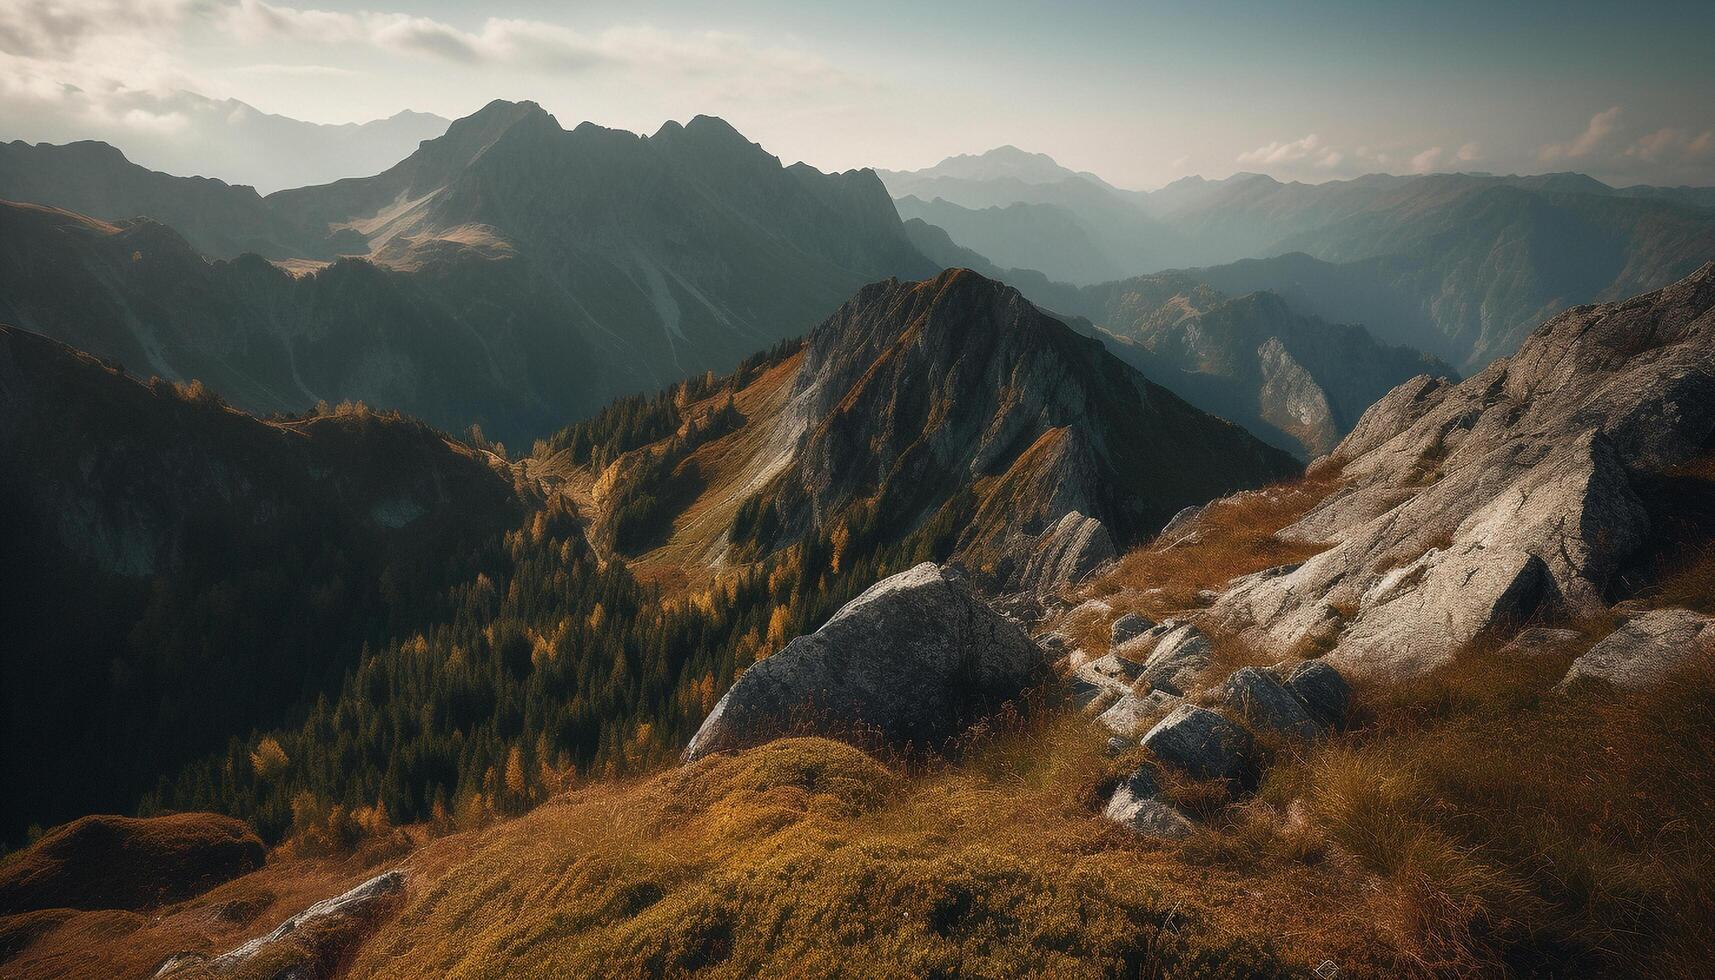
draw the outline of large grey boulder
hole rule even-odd
[[[1181,704],[1155,725],[1142,739],[1143,746],[1149,749],[1164,763],[1199,779],[1223,778],[1239,782],[1247,781],[1254,772],[1254,740],[1244,729],[1215,712],[1189,704]]]
[[[160,977],[249,974],[260,969],[270,971],[265,975],[302,980],[321,980],[336,975],[340,964],[349,962],[352,952],[403,893],[406,877],[404,870],[395,869],[374,877],[336,897],[322,901],[282,922],[277,928],[212,959],[196,953],[178,954],[168,959],[154,975]]]
[[[1316,738],[1325,726],[1315,718],[1300,699],[1270,673],[1255,667],[1244,667],[1234,672],[1222,686],[1222,697],[1254,725],[1290,736],[1307,739]]]
[[[687,762],[716,751],[756,744],[791,730],[843,737],[859,732],[878,734],[891,743],[937,747],[984,713],[1046,677],[1049,666],[1044,652],[1023,631],[1000,616],[935,564],[925,563],[881,581],[838,611],[819,631],[792,640],[787,646],[745,671],[707,717],[685,751]]]
[[[1715,657],[1715,618],[1685,609],[1668,609],[1646,612],[1629,621],[1574,661],[1560,686],[1565,689],[1583,679],[1604,681],[1622,690],[1640,690],[1659,685],[1676,670],[1696,659]]]
[[[1459,385],[1417,378],[1379,400],[1317,470],[1338,479],[1339,488],[1278,536],[1325,548],[1286,575],[1253,575],[1232,583],[1209,610],[1210,622],[1259,648],[1287,649],[1306,644],[1324,648],[1326,661],[1351,677],[1404,678],[1435,670],[1472,642],[1502,642],[1537,613],[1602,614],[1612,576],[1649,535],[1649,518],[1631,482],[1636,474],[1658,473],[1697,457],[1715,435],[1715,262],[1666,289],[1620,303],[1570,309],[1541,326],[1513,358],[1499,361]]]
[[[1104,817],[1141,834],[1168,839],[1181,839],[1191,834],[1194,828],[1192,821],[1176,807],[1159,797],[1159,789],[1153,771],[1147,766],[1132,774],[1115,789],[1103,811]]]
[[[1318,659],[1299,663],[1288,672],[1283,684],[1306,708],[1314,719],[1322,725],[1331,728],[1338,728],[1344,723],[1350,710],[1352,693],[1350,685],[1335,668]]]

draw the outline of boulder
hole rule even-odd
[[[1189,704],[1181,704],[1153,727],[1142,739],[1142,744],[1164,763],[1199,779],[1223,778],[1239,782],[1247,781],[1254,774],[1254,741],[1247,731],[1215,712]]]
[[[1144,635],[1156,625],[1152,620],[1135,613],[1128,613],[1115,620],[1110,631],[1110,647],[1117,647],[1137,637]]]
[[[1314,718],[1305,704],[1269,672],[1253,667],[1244,667],[1234,672],[1224,683],[1221,691],[1224,702],[1232,706],[1254,724],[1290,736],[1307,739],[1316,738],[1324,729],[1324,725]]]
[[[1195,827],[1192,822],[1180,809],[1158,797],[1159,790],[1152,770],[1146,767],[1132,774],[1115,789],[1103,811],[1104,817],[1141,834],[1168,839],[1181,839],[1190,835]]]
[[[706,718],[684,753],[687,762],[716,751],[756,744],[792,730],[838,737],[870,732],[893,744],[937,747],[986,712],[1049,676],[1047,655],[1029,637],[930,562],[882,580],[843,607],[815,633],[795,639],[742,674]]]
[[[349,962],[355,949],[403,893],[406,872],[396,869],[370,879],[339,896],[320,902],[286,920],[273,931],[211,959],[195,953],[174,955],[159,968],[155,977],[248,975],[262,970],[262,975],[300,980],[322,980],[336,975],[341,964]]]
[[[1213,651],[1207,636],[1193,625],[1187,624],[1177,627],[1160,638],[1146,660],[1142,676],[1152,687],[1181,695],[1211,661]]]
[[[1316,721],[1329,728],[1339,728],[1344,722],[1350,709],[1351,688],[1340,672],[1330,665],[1319,660],[1311,660],[1299,664],[1291,669],[1283,683],[1284,687],[1302,703]]]
[[[1696,659],[1715,656],[1715,618],[1685,609],[1667,609],[1647,612],[1629,621],[1574,661],[1560,686],[1566,688],[1582,680],[1604,681],[1622,690],[1641,690],[1661,684],[1676,670]]]
[[[1158,539],[1169,539],[1185,532],[1202,514],[1205,509],[1204,505],[1192,505],[1183,508],[1174,514],[1158,533]]]
[[[0,865],[0,915],[51,908],[143,910],[191,897],[263,866],[267,854],[263,843],[245,823],[225,816],[205,813],[186,813],[141,819],[105,815],[87,816],[51,830],[33,845]]]
[[[1148,723],[1178,705],[1182,699],[1162,691],[1152,691],[1145,695],[1126,693],[1116,699],[1097,716],[1097,722],[1119,736],[1134,737],[1147,727]]]

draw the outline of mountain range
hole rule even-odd
[[[36,146],[12,143],[0,151],[0,198],[77,211],[92,223],[11,208],[0,303],[6,317],[168,378],[206,377],[242,407],[263,413],[355,399],[406,410],[451,431],[476,423],[503,441],[526,444],[615,397],[711,369],[729,369],[748,352],[804,330],[831,311],[857,286],[883,276],[929,276],[935,268],[910,246],[881,184],[868,172],[825,175],[801,164],[787,167],[716,118],[700,117],[644,137],[585,124],[567,132],[535,104],[497,102],[462,120],[383,173],[260,197],[248,188],[145,171],[104,145]]]
[[[1406,315],[1394,323],[1365,318],[1366,325],[1390,342],[1410,344],[1470,371],[1514,350],[1535,323],[1560,309],[1659,287],[1689,273],[1715,245],[1715,196],[1709,188],[1613,188],[1579,173],[1519,177],[1481,174],[1375,175],[1318,184],[1284,183],[1260,174],[1238,174],[1220,181],[1186,178],[1153,192],[1125,191],[1035,158],[1028,168],[1017,165],[1018,151],[1003,147],[986,168],[961,160],[920,171],[883,174],[904,215],[942,226],[955,242],[1003,265],[1033,269],[1074,284],[1093,284],[1118,267],[1117,276],[1303,253],[1342,270],[1329,275],[1352,280]],[[1307,311],[1340,319],[1330,303]]]

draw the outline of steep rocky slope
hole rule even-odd
[[[1429,672],[1472,642],[1500,639],[1530,618],[1602,616],[1617,593],[1638,587],[1616,577],[1620,570],[1668,544],[1652,534],[1686,503],[1648,493],[1649,485],[1715,447],[1715,263],[1668,288],[1617,304],[1572,309],[1541,326],[1518,353],[1458,385],[1423,378],[1400,386],[1374,406],[1322,466],[1343,481],[1341,489],[1281,534],[1289,539],[1330,545],[1300,567],[1279,569],[1238,583],[1217,601],[1212,616],[1224,627],[1273,647],[1326,649],[1328,661],[1354,673],[1398,677]]]
[[[1127,369],[1098,346],[1041,312],[1013,289],[956,269],[921,284],[882,283],[866,288],[810,336],[795,398],[808,434],[795,462],[776,479],[782,522],[827,522],[873,495],[897,501],[896,513],[925,512],[959,483],[970,481],[983,488],[973,521],[960,533],[961,547],[1005,580],[1018,553],[1014,535],[1039,536],[1071,511],[1100,520],[1117,543],[1133,541],[1156,530],[1185,503],[1214,496],[1221,485],[1253,484],[1286,475],[1294,467],[1235,427],[1208,417]]]
[[[954,244],[944,231],[917,218],[906,221],[907,232],[925,255],[949,267],[964,265],[1016,287],[1031,300],[1080,331],[1103,341],[1117,357],[1204,411],[1233,420],[1270,443],[1309,459],[1326,452],[1349,430],[1370,404],[1397,384],[1420,373],[1454,378],[1454,370],[1434,357],[1409,348],[1379,344],[1368,329],[1356,324],[1332,323],[1303,314],[1275,293],[1258,292],[1232,298],[1210,284],[1225,269],[1161,273],[1083,287],[1052,281],[1035,270],[999,268],[978,253]]]
[[[7,560],[30,573],[11,580],[0,616],[4,678],[4,833],[14,837],[24,826],[127,805],[163,771],[275,717],[286,706],[336,682],[365,642],[421,619],[439,585],[474,559],[478,545],[521,512],[510,472],[417,422],[359,412],[266,423],[226,407],[206,389],[142,383],[53,341],[10,327],[0,327],[0,486]]]

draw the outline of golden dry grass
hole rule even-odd
[[[1082,719],[1049,718],[970,747],[958,764],[911,777],[844,744],[818,739],[785,739],[739,755],[722,755],[635,784],[592,786],[491,832],[469,860],[413,893],[404,911],[363,949],[356,976],[656,976],[705,971],[713,976],[1015,976],[1019,975],[1260,976],[1296,973],[1325,954],[1359,965],[1373,942],[1362,884],[1297,860],[1273,869],[1273,889],[1249,888],[1259,870],[1183,861],[1173,846],[1148,843],[1102,820],[1092,809],[1135,759],[1108,760]]]
[[[1715,715],[1715,665],[1699,663],[1657,691],[1629,696],[1595,688],[1567,696],[1551,690],[1572,658],[1594,639],[1586,637],[1555,653],[1504,655],[1493,649],[1469,651],[1441,672],[1403,686],[1363,692],[1362,725],[1350,733],[1291,758],[1280,758],[1259,792],[1259,800],[1302,810],[1308,826],[1374,877],[1394,908],[1386,921],[1402,964],[1418,974],[1448,975],[1537,974],[1691,976],[1715,949],[1715,862],[1707,845],[1715,825]]]

